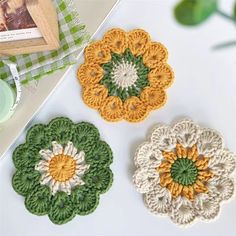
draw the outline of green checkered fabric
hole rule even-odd
[[[60,33],[60,43],[61,47],[57,50],[48,52],[42,52],[30,54],[13,56],[6,58],[17,64],[20,77],[23,84],[28,82],[32,80],[38,80],[44,75],[54,72],[56,70],[61,69],[76,62],[75,58],[78,54],[79,50],[85,46],[89,39],[86,29],[85,25],[81,23],[79,17],[78,13],[73,5],[72,0],[53,0],[57,10],[58,16],[59,25]],[[10,81],[12,78],[9,68],[0,59],[0,79],[2,79]]]

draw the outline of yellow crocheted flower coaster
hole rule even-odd
[[[124,119],[130,122],[139,122],[146,118],[150,111],[160,108],[165,104],[167,96],[165,90],[173,83],[174,74],[167,62],[168,54],[167,50],[160,42],[152,42],[148,33],[141,29],[137,29],[127,32],[121,29],[115,28],[106,32],[102,40],[91,43],[85,50],[85,62],[80,67],[78,71],[78,78],[83,88],[83,100],[91,108],[97,109],[105,120],[114,122]]]

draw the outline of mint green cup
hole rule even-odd
[[[8,83],[0,79],[0,123],[2,123],[6,121],[11,117],[14,112],[12,109],[13,105],[14,105],[16,96],[15,93]]]

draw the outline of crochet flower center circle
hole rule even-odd
[[[176,160],[171,167],[171,176],[175,182],[176,182],[185,186],[190,185],[191,185],[196,182],[198,174],[198,171],[196,166],[194,162],[193,161],[186,158],[180,158]]]
[[[197,148],[197,145],[193,145],[192,147],[188,148],[183,147],[181,144],[177,143],[175,151],[171,152],[163,152],[162,154],[164,158],[161,163],[157,168],[157,170],[160,174],[160,185],[167,188],[170,191],[173,198],[176,198],[183,195],[190,200],[194,200],[197,194],[202,193],[208,193],[208,188],[206,183],[213,177],[213,173],[208,169],[209,158],[199,155]]]
[[[133,85],[134,85],[138,78],[137,71],[134,64],[129,63],[124,61],[114,67],[112,74],[112,79],[114,80],[115,84],[122,88],[127,88]]]
[[[82,151],[78,152],[73,143],[69,141],[65,147],[53,140],[52,145],[52,150],[48,149],[44,149],[40,150],[40,154],[42,159],[36,164],[35,169],[41,173],[41,178],[40,182],[42,185],[46,185],[50,187],[52,194],[55,195],[59,191],[66,192],[69,196],[72,190],[75,186],[79,186],[84,185],[83,177],[85,173],[86,173],[90,166],[85,162],[85,153]]]
[[[75,173],[76,167],[76,162],[71,156],[65,155],[59,154],[61,155],[54,156],[50,162],[49,165],[49,172],[52,177],[55,181],[64,182],[72,178]]]
[[[124,53],[120,54],[112,53],[111,61],[107,63],[103,64],[104,75],[101,81],[100,80],[100,84],[105,86],[108,90],[109,95],[119,97],[123,101],[133,96],[139,96],[145,87],[149,86],[148,75],[150,69],[144,65],[142,56],[135,57],[130,50],[131,49],[126,49]]]

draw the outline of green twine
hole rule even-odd
[[[122,54],[112,53],[112,57],[111,61],[102,65],[102,67],[104,71],[104,76],[100,82],[100,84],[101,84],[107,87],[109,95],[112,96],[116,96],[120,97],[122,101],[124,101],[128,98],[132,96],[139,96],[141,92],[145,87],[149,86],[148,75],[150,71],[150,68],[146,67],[143,62],[143,57],[141,56],[135,57],[130,50],[131,49],[126,49],[124,53]],[[136,82],[131,86],[127,88],[122,88],[117,85],[112,79],[113,75],[114,67],[124,62],[127,62],[135,66],[135,67],[137,71],[138,78]]]
[[[197,179],[198,174],[198,170],[195,164],[192,160],[185,158],[180,158],[176,160],[171,167],[171,176],[175,182],[176,182],[185,186],[191,185],[195,183]]]

